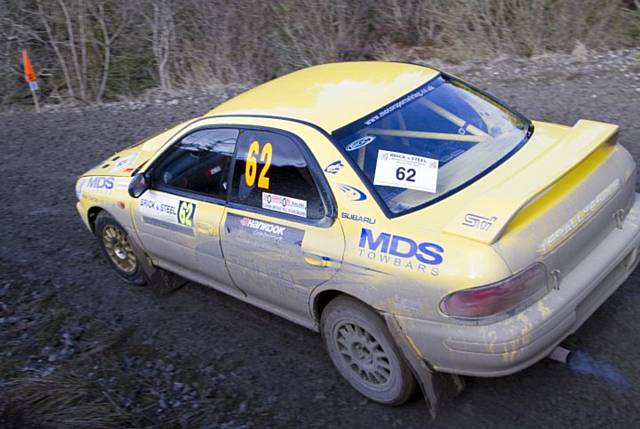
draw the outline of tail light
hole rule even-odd
[[[548,291],[546,267],[539,262],[518,273],[501,281],[487,285],[454,292],[448,295],[441,301],[440,306],[441,311],[450,317],[465,319],[479,319],[504,315],[527,305],[543,296]]]

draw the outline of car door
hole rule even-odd
[[[220,243],[220,227],[224,214],[230,167],[239,130],[231,128],[207,128],[189,132],[168,149],[149,171],[151,178],[151,188],[134,201],[132,209],[138,235],[145,249],[158,265],[192,280],[219,288],[231,293],[244,295],[233,284],[224,260]]]
[[[312,289],[331,279],[340,267],[344,249],[344,237],[340,224],[335,219],[335,205],[329,189],[313,158],[302,141],[292,135],[270,130],[247,129],[242,131],[238,139],[232,182],[221,238],[223,251],[231,277],[253,302],[283,316],[307,325],[310,317],[309,299]]]

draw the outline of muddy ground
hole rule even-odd
[[[627,427],[640,426],[640,269],[566,343],[579,352],[571,367],[544,360],[519,374],[499,379],[468,379],[468,389],[440,412],[437,420],[431,421],[420,397],[397,409],[380,406],[363,399],[341,379],[328,360],[318,335],[212,290],[191,284],[171,294],[157,294],[146,288],[128,287],[114,275],[75,212],[74,182],[77,176],[110,154],[176,121],[201,114],[224,98],[218,94],[87,108],[70,108],[42,113],[0,113],[0,427],[406,427]],[[490,64],[470,64],[454,68],[456,73],[492,93],[529,117],[571,124],[581,117],[621,124],[620,141],[640,160],[640,50],[580,58],[567,56],[522,60],[502,59]]]

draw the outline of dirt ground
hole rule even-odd
[[[640,350],[638,343],[640,324],[640,269],[566,343],[579,353],[569,367],[545,360],[516,375],[497,379],[468,379],[466,391],[431,420],[420,397],[397,409],[376,405],[359,396],[334,370],[318,335],[217,292],[191,284],[169,295],[123,284],[111,270],[75,211],[74,183],[77,176],[108,155],[179,120],[201,114],[221,101],[221,95],[203,95],[87,108],[71,108],[39,114],[25,112],[0,114],[0,335],[0,427],[321,427],[542,427],[640,427]],[[499,59],[491,64],[469,64],[454,68],[455,73],[493,94],[531,118],[571,124],[581,117],[621,124],[620,142],[640,160],[640,50],[580,58],[564,56],[525,60]]]

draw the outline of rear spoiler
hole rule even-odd
[[[473,200],[445,226],[444,232],[460,236],[491,245],[500,238],[513,218],[534,199],[559,180],[603,144],[615,141],[619,126],[610,124],[580,119],[554,146],[531,161],[527,167],[511,176],[487,193]]]

